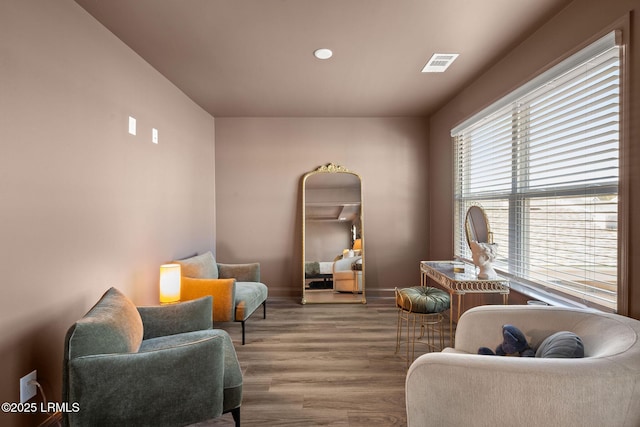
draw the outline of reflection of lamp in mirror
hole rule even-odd
[[[355,250],[361,250],[362,248],[362,242],[360,238],[356,239],[355,238],[352,249]]]
[[[173,303],[180,301],[180,290],[181,272],[179,264],[166,264],[160,266],[160,278],[159,282],[160,288],[160,303],[164,304]]]

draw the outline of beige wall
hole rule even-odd
[[[449,170],[452,163],[452,148],[450,129],[463,120],[517,87],[546,67],[581,47],[619,20],[627,20],[630,12],[635,16],[640,10],[640,0],[615,0],[604,3],[600,0],[575,1],[471,85],[464,90],[430,119],[430,160],[429,164],[431,205],[430,218],[430,252],[432,257],[445,258],[452,256],[453,251],[452,240],[452,175]],[[634,165],[631,174],[630,195],[628,203],[630,213],[637,212],[640,207],[640,174],[636,166],[640,157],[640,123],[639,118],[640,109],[640,22],[634,18],[633,24],[625,33],[633,35],[628,51],[630,81],[628,102],[629,150],[624,160],[627,165]],[[629,267],[630,300],[629,315],[640,318],[640,230],[636,220],[628,223],[629,245]]]
[[[344,250],[351,247],[351,223],[345,222],[329,222],[307,221],[305,225],[305,256],[308,261],[332,261],[338,256],[342,254]]]
[[[428,238],[427,146],[428,128],[425,119],[407,118],[216,118],[216,153],[217,251],[220,262],[261,262],[263,280],[269,287],[271,296],[300,296],[302,287],[301,270],[301,243],[300,182],[303,174],[331,161],[353,171],[362,176],[366,267],[366,286],[370,295],[392,295],[382,289],[419,284],[419,261],[427,256]]]
[[[172,258],[213,248],[215,237],[214,172],[214,120],[71,0],[3,0],[0,4],[0,267],[3,276],[0,285],[0,401],[19,402],[19,378],[35,368],[50,400],[59,402],[63,345],[66,329],[87,311],[110,286],[116,286],[139,304],[157,304],[157,278],[160,264]],[[36,425],[36,419],[29,416],[0,413],[0,425]],[[131,136],[126,132],[129,114],[138,119],[138,136]],[[150,142],[152,126],[159,129],[160,144]]]

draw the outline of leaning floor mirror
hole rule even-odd
[[[362,181],[358,174],[341,166],[330,163],[305,174],[301,182],[302,206],[302,304],[315,303],[366,303],[365,292],[365,254],[363,224]]]

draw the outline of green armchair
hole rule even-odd
[[[94,307],[68,330],[65,342],[63,373],[63,402],[77,402],[80,411],[64,413],[63,423],[68,426],[104,426],[125,425],[148,426],[182,426],[215,418],[226,412],[232,413],[236,426],[240,426],[240,408],[242,397],[242,374],[231,339],[225,331],[212,329],[212,298],[207,297],[183,303],[153,307],[137,307],[117,289],[111,287]]]
[[[266,302],[268,295],[268,287],[260,281],[260,263],[238,264],[225,264],[217,263],[211,251],[203,254],[180,260],[171,261],[181,265],[181,301],[187,301],[209,295],[213,297],[213,322],[229,322],[233,321],[242,323],[242,345],[245,345],[245,321],[254,313],[258,307],[262,305],[263,318],[266,318]]]

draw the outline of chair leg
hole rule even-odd
[[[244,320],[241,322],[242,326],[242,345],[245,345],[245,322]]]
[[[242,345],[245,345],[245,320],[241,321],[242,327]],[[266,319],[266,300],[262,303],[263,307],[263,318]]]
[[[397,353],[399,348],[399,337],[400,323],[400,319],[399,312],[398,312],[396,328],[396,346],[395,353]]]
[[[235,422],[235,427],[240,427],[240,407],[236,408],[231,410],[232,416]]]

